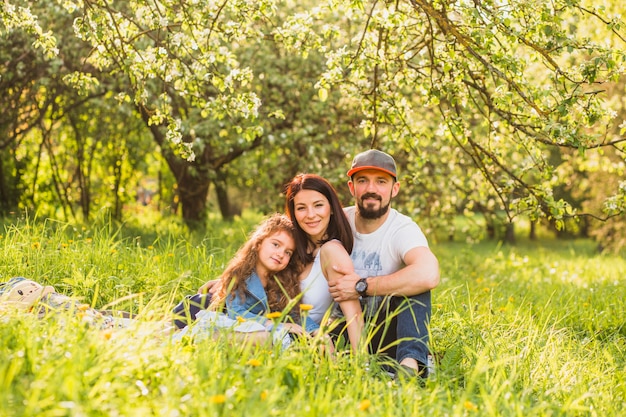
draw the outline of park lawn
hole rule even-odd
[[[478,244],[438,243],[432,246],[441,263],[442,283],[433,294],[432,347],[436,360],[436,374],[424,384],[392,381],[370,356],[341,354],[331,359],[303,343],[283,353],[269,346],[253,348],[231,342],[227,337],[193,343],[189,338],[175,344],[164,334],[161,320],[184,294],[192,292],[207,279],[216,277],[260,217],[248,216],[229,225],[213,220],[204,236],[191,236],[177,223],[115,226],[109,222],[83,227],[48,221],[13,220],[0,229],[0,277],[28,276],[99,308],[119,309],[139,314],[135,324],[125,329],[103,330],[83,324],[79,315],[62,314],[44,319],[11,311],[0,312],[0,416],[318,416],[322,415],[365,416],[435,415],[440,416],[557,416],[619,416],[626,407],[626,330],[624,320],[626,261],[621,257],[597,255],[591,242],[543,240],[504,246],[492,241]]]

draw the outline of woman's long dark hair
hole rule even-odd
[[[296,251],[300,259],[306,264],[312,262],[314,258],[312,251],[312,247],[326,242],[333,239],[341,241],[347,252],[351,254],[353,246],[353,234],[348,220],[334,188],[327,180],[320,176],[313,174],[302,173],[297,175],[286,185],[285,189],[286,201],[285,210],[295,227]],[[302,190],[313,190],[318,192],[325,196],[329,202],[331,209],[331,218],[323,240],[319,242],[313,242],[309,236],[305,233],[296,220],[294,206],[294,197]]]

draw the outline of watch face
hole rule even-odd
[[[367,283],[363,281],[358,281],[356,285],[356,291],[360,293],[366,290],[367,288]]]

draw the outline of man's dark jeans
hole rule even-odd
[[[389,296],[384,298],[374,313],[365,312],[365,317],[372,317],[367,321],[370,331],[374,331],[369,347],[370,353],[382,353],[390,356],[400,362],[406,358],[412,358],[418,361],[420,368],[425,367],[428,362],[429,348],[429,337],[428,326],[430,319],[432,306],[431,299],[431,292],[429,291],[421,294],[409,297]]]

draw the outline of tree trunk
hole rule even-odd
[[[189,174],[189,170],[183,170],[183,176],[177,178],[178,192],[182,209],[182,216],[185,223],[192,230],[196,230],[205,226],[206,220],[207,198],[210,184],[209,180],[203,177]]]
[[[516,241],[514,227],[514,223],[508,222],[510,223],[506,223],[505,227],[505,231],[504,242],[508,244],[515,244]]]
[[[216,170],[216,178],[213,182],[215,187],[216,194],[218,201],[219,208],[223,219],[227,221],[233,220],[234,216],[241,214],[241,209],[235,205],[233,205],[229,197],[228,192],[228,187],[225,173],[221,170]]]
[[[4,164],[2,158],[0,158],[0,214],[4,215],[10,211],[10,208],[8,188],[6,181],[7,176],[5,176],[4,171]]]
[[[536,226],[537,222],[535,221],[530,221],[530,225],[529,238],[531,240],[535,240],[537,239],[536,232]]]

